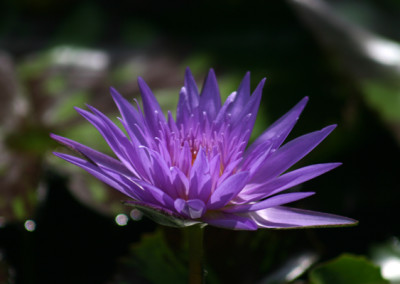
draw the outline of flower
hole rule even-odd
[[[200,94],[191,72],[187,68],[184,85],[180,93],[175,120],[169,111],[166,119],[154,95],[142,78],[138,78],[143,107],[136,100],[136,108],[111,87],[111,94],[121,114],[120,120],[126,131],[127,135],[106,116],[94,107],[88,106],[91,112],[76,107],[81,115],[97,128],[115,154],[116,158],[108,156],[79,143],[51,133],[52,138],[72,149],[84,158],[80,158],[62,153],[53,153],[59,157],[82,168],[100,180],[123,193],[131,199],[127,203],[137,208],[160,224],[179,227],[197,224],[207,224],[218,227],[241,230],[255,230],[259,228],[289,228],[350,225],[357,221],[345,217],[283,206],[288,203],[302,199],[314,194],[314,192],[282,192],[337,167],[340,163],[315,164],[287,172],[288,169],[313,149],[334,129],[335,124],[299,137],[281,146],[298,119],[308,100],[307,96],[272,125],[246,149],[260,103],[265,78],[261,81],[251,95],[250,90],[250,72],[246,74],[237,91],[232,93],[222,105],[218,86],[214,71],[210,70]]]

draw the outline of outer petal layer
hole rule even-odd
[[[331,214],[287,207],[279,206],[275,207],[269,208],[263,210],[252,212],[248,214],[260,228],[284,228],[319,227],[338,226],[355,225],[357,221],[349,218]]]
[[[240,230],[257,230],[257,224],[253,221],[251,217],[245,217],[238,215],[216,211],[207,212],[202,219],[202,221],[209,224],[213,226],[229,229]]]

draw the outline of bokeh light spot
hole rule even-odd
[[[130,213],[130,216],[133,220],[138,221],[142,219],[143,215],[143,213],[137,209],[132,209]]]
[[[115,223],[116,221],[117,225],[122,226],[126,226],[128,222],[129,219],[127,215],[123,214],[118,214],[115,218]]]
[[[24,226],[27,231],[31,232],[35,231],[36,227],[36,222],[32,220],[26,220],[24,224]]]

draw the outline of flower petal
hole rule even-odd
[[[234,116],[232,114],[232,136],[236,136],[240,133],[249,129],[250,133],[253,128],[261,99],[262,95],[262,91],[266,80],[265,77],[257,86],[253,93],[248,100],[245,105],[241,107],[240,113]]]
[[[327,127],[326,127],[321,130],[306,134],[295,139],[289,142],[271,154],[264,164],[260,166],[258,170],[251,179],[251,183],[261,183],[267,180],[280,174],[285,171],[302,158],[307,154],[326,138],[337,125],[332,125]]]
[[[209,121],[212,121],[216,116],[221,107],[221,101],[220,94],[216,77],[213,69],[210,70],[205,80],[200,97],[200,103],[199,107],[202,112],[206,112]]]
[[[251,218],[229,213],[227,213],[216,211],[212,211],[207,213],[202,217],[202,221],[211,225],[214,226],[227,229],[240,230],[257,230],[257,225]]]
[[[250,72],[246,72],[246,73],[240,84],[236,93],[235,96],[233,103],[229,106],[229,110],[228,112],[234,117],[240,114],[242,110],[244,105],[249,101],[250,97]]]
[[[174,205],[177,212],[188,218],[195,219],[201,218],[203,215],[205,211],[205,205],[203,201],[198,199],[191,199],[187,201],[180,198],[179,198],[175,200]]]
[[[206,154],[202,147],[201,147],[193,164],[192,168],[190,172],[190,183],[188,197],[190,199],[197,199],[206,200],[210,194],[211,190],[211,178],[208,159],[207,160]]]
[[[279,206],[249,213],[249,214],[260,228],[291,228],[314,227],[341,226],[354,225],[358,222],[352,219],[336,215],[325,213],[293,208]]]
[[[213,210],[218,209],[223,207],[239,193],[243,188],[248,181],[249,173],[247,172],[241,172],[231,176],[219,185],[213,193],[207,203],[207,210]]]
[[[308,166],[289,172],[267,182],[262,184],[249,185],[245,187],[243,191],[238,195],[238,199],[242,202],[249,202],[259,200],[278,193],[282,191],[290,188],[312,179],[329,171],[341,165],[341,163],[326,163],[324,164],[317,164]]]
[[[110,89],[111,94],[121,114],[124,121],[124,125],[129,135],[132,140],[137,139],[141,145],[147,145],[145,137],[143,136],[143,132],[139,131],[135,125],[138,125],[142,129],[148,129],[142,115],[123,97],[113,88]]]
[[[121,141],[125,141],[128,142],[124,145],[129,145],[129,140],[119,128],[107,118],[103,115],[100,117],[93,114],[85,110],[75,107],[76,111],[90,122],[100,133],[104,138],[112,150],[121,162],[133,172],[136,171],[132,168],[128,158],[127,159],[126,149],[122,145]],[[101,113],[94,108],[90,108],[98,113]]]
[[[248,204],[234,205],[225,209],[224,208],[224,212],[237,213],[242,213],[246,212],[262,210],[264,209],[281,205],[296,201],[310,196],[316,193],[314,192],[292,192],[294,193],[289,193],[277,195],[258,202],[252,204]]]
[[[141,199],[142,201],[160,205],[166,208],[172,208],[174,207],[174,203],[173,199],[169,196],[170,195],[159,188],[152,185],[146,182],[144,182],[139,180],[135,182],[142,187],[144,197]]]
[[[301,113],[306,105],[308,101],[308,97],[305,97],[284,115],[276,121],[270,126],[269,126],[267,130],[253,142],[247,150],[245,155],[254,151],[257,146],[263,143],[268,140],[273,140],[273,148],[276,149],[281,145],[295,125]]]
[[[145,116],[146,120],[148,123],[149,128],[155,138],[158,135],[159,121],[166,122],[165,118],[163,114],[160,106],[157,100],[151,90],[142,78],[138,76],[138,83],[142,98],[143,102],[143,109]]]
[[[192,74],[189,68],[187,68],[185,74],[185,81],[184,85],[187,92],[187,99],[189,107],[191,112],[193,112],[195,108],[197,108],[199,104],[199,94],[197,86]]]
[[[53,154],[81,168],[85,170],[92,175],[103,182],[116,189],[122,193],[134,199],[140,199],[140,189],[127,179],[121,175],[115,174],[111,175],[110,171],[109,173],[105,172],[98,167],[87,161],[67,154],[54,152]]]
[[[133,173],[126,168],[121,162],[109,156],[99,152],[91,148],[70,139],[53,134],[50,134],[50,137],[62,144],[84,156],[84,157],[101,168],[107,168],[107,169],[126,176],[133,176]]]

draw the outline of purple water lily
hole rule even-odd
[[[250,90],[250,73],[246,74],[237,91],[232,93],[222,105],[214,70],[210,70],[200,94],[189,68],[186,70],[184,86],[181,90],[175,120],[169,111],[166,119],[157,101],[147,84],[139,77],[138,81],[142,98],[142,108],[137,104],[135,108],[115,90],[111,89],[112,96],[121,114],[120,120],[126,131],[127,135],[102,113],[93,107],[88,106],[91,112],[76,108],[79,113],[98,129],[115,154],[115,159],[69,139],[52,134],[51,137],[79,153],[83,158],[61,153],[54,153],[59,157],[82,168],[100,180],[123,193],[131,199],[127,202],[161,224],[178,227],[196,224],[204,224],[231,229],[254,230],[261,228],[289,228],[346,225],[355,224],[355,220],[335,215],[287,207],[282,205],[308,197],[315,192],[297,192],[281,193],[291,188],[337,167],[340,163],[315,164],[287,172],[288,169],[313,149],[334,129],[335,124],[299,137],[281,146],[298,119],[308,100],[304,98],[288,112],[274,123],[248,147],[247,146],[255,121],[265,80],[261,81],[251,95]]]

